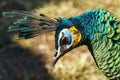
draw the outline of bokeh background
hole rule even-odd
[[[115,14],[119,19],[120,17],[120,0],[0,0],[0,80],[106,80],[106,79],[100,70],[97,68],[95,63],[89,51],[86,46],[84,46],[77,48],[73,50],[67,54],[57,62],[56,66],[53,68],[51,67],[52,57],[54,50],[54,32],[46,34],[27,40],[21,39],[20,41],[14,33],[9,33],[7,30],[8,26],[12,24],[12,21],[14,21],[14,19],[10,19],[4,18],[2,16],[2,12],[5,11],[28,10],[26,11],[36,10],[38,15],[40,14],[38,13],[43,13],[53,18],[56,17],[69,17],[81,14],[88,10],[93,9],[101,8],[106,9],[110,11]]]

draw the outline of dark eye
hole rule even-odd
[[[60,45],[64,45],[68,44],[69,41],[69,37],[65,37],[60,40]]]

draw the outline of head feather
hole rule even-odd
[[[27,38],[31,38],[39,35],[48,33],[49,32],[55,31],[57,26],[59,25],[59,21],[55,19],[50,18],[43,14],[37,15],[36,16],[36,12],[19,11],[18,11],[14,11],[10,12],[3,12],[3,16],[9,18],[17,18],[17,19],[14,23],[13,21],[13,25],[9,27],[9,31],[12,32],[16,32],[18,33],[18,37],[22,38],[20,37]]]

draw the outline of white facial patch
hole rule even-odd
[[[70,29],[64,29],[60,32],[58,40],[58,51],[60,51],[60,46],[61,48],[60,44],[60,40],[63,36],[63,32],[64,33],[64,37],[70,37],[71,39],[71,43],[66,45],[67,49],[70,48],[73,42],[74,38],[73,34],[68,30]]]

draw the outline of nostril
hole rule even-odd
[[[58,52],[57,53],[55,50],[54,57],[56,57]]]

